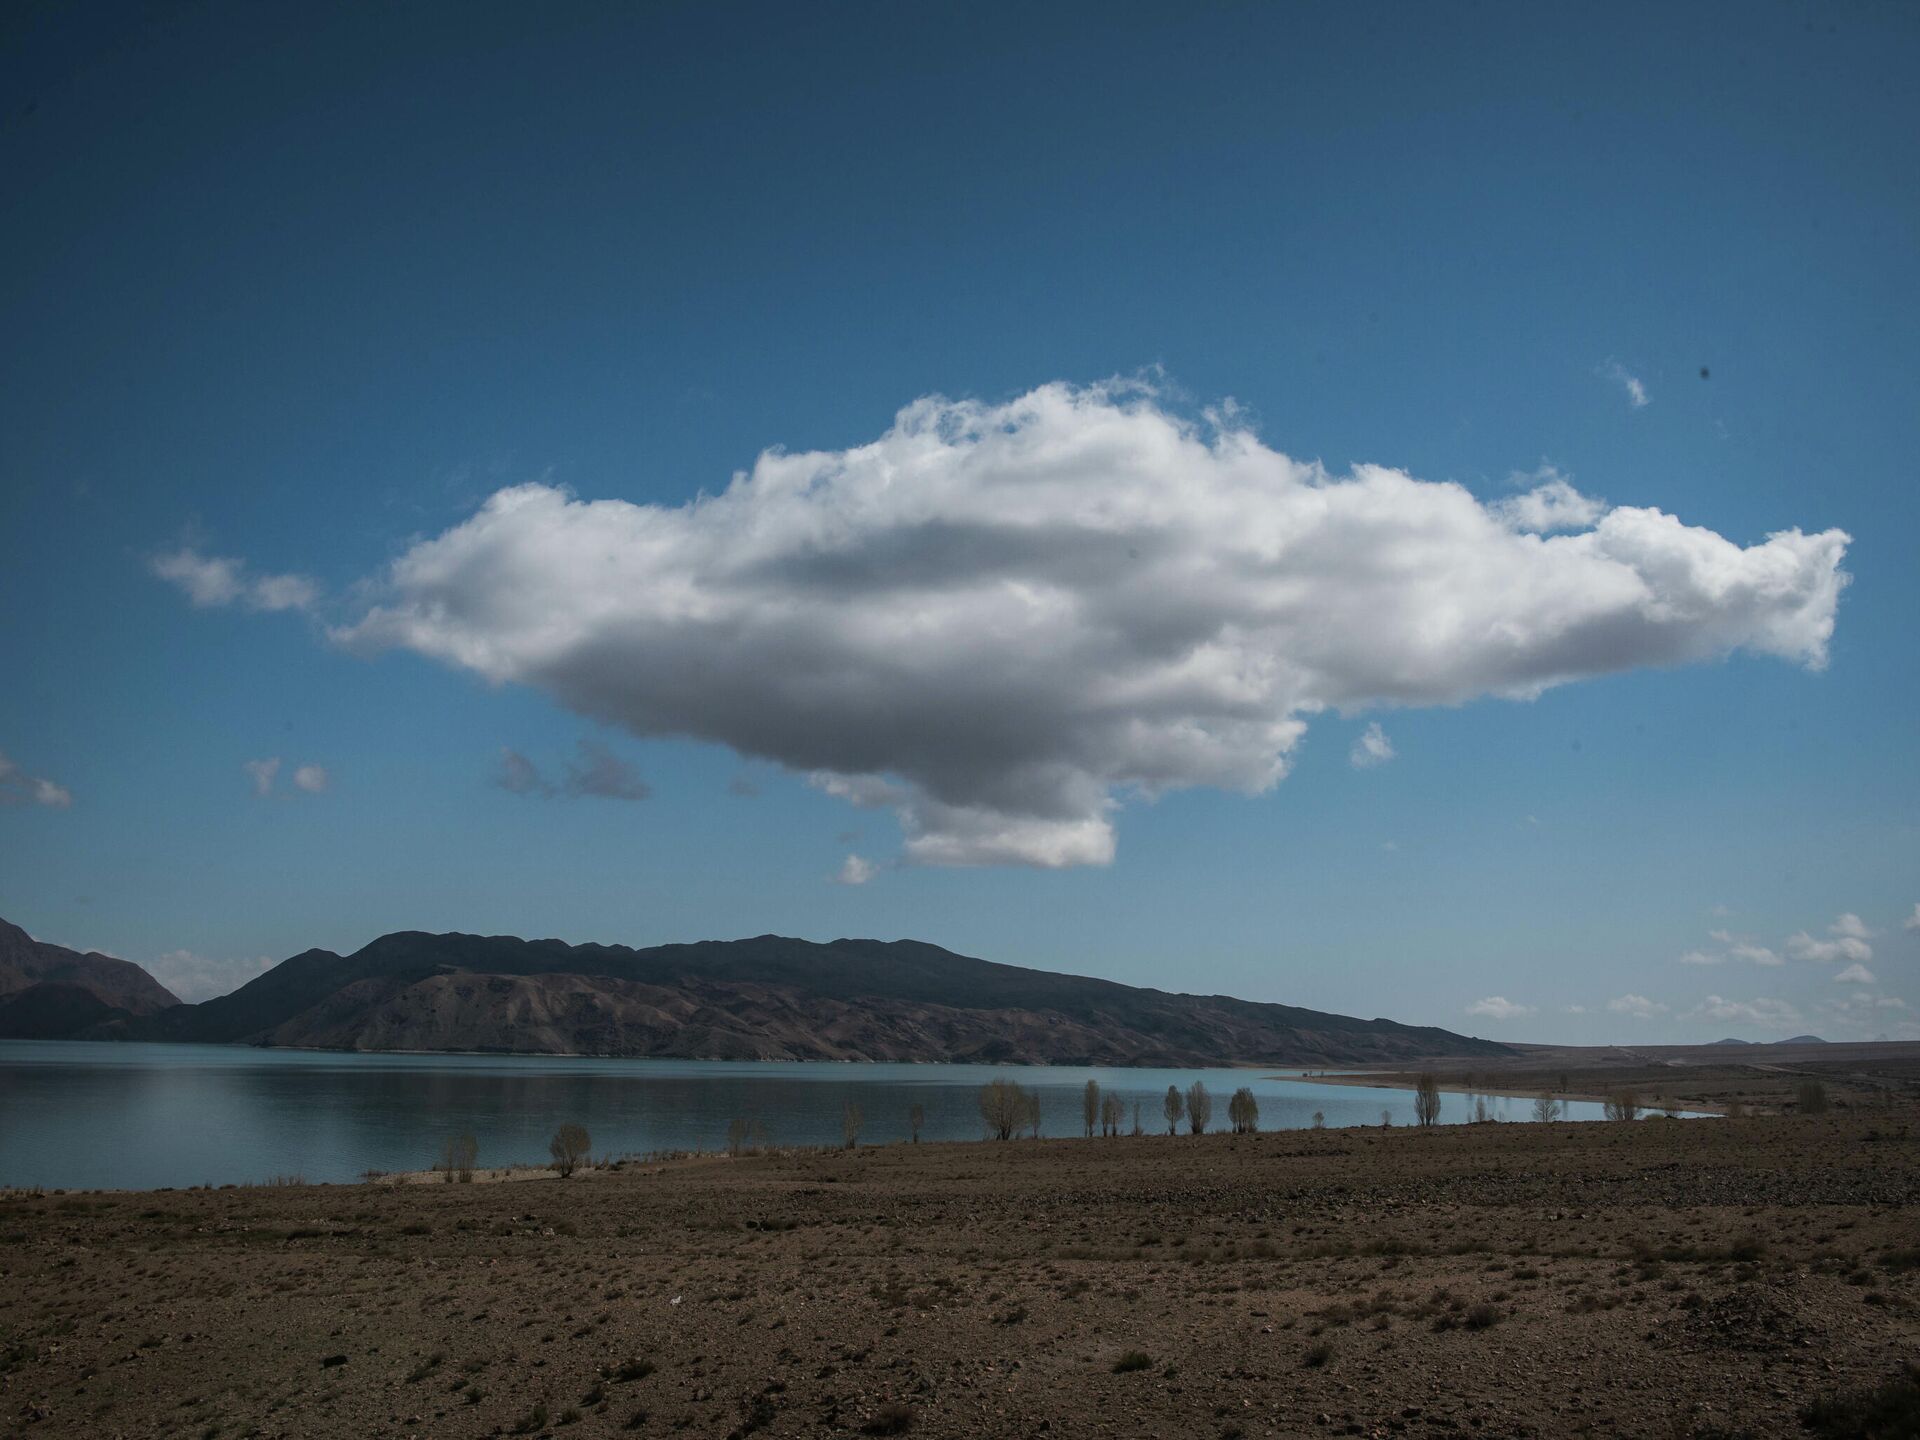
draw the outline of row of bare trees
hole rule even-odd
[[[569,1122],[559,1127],[549,1144],[551,1167],[563,1178],[568,1178],[585,1162],[590,1152],[590,1135],[584,1126]],[[469,1132],[448,1138],[444,1143],[440,1160],[434,1167],[447,1183],[472,1183],[477,1162],[478,1144],[476,1137]]]

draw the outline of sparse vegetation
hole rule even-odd
[[[1818,1115],[1826,1113],[1828,1108],[1828,1093],[1825,1085],[1818,1079],[1808,1078],[1800,1081],[1795,1088],[1795,1102],[1797,1111],[1804,1115]]]
[[[1551,1094],[1544,1093],[1535,1097],[1533,1104],[1533,1116],[1536,1122],[1547,1123],[1555,1121],[1560,1114],[1560,1101]]]
[[[982,1087],[979,1096],[980,1113],[990,1136],[999,1141],[1008,1141],[1026,1121],[1028,1109],[1025,1091],[1018,1083],[1005,1077],[995,1077]]]
[[[1414,1106],[1417,1124],[1423,1128],[1431,1128],[1437,1124],[1442,1109],[1441,1094],[1437,1077],[1432,1071],[1421,1072],[1416,1085]]]
[[[1603,1102],[1604,1117],[1610,1121],[1633,1121],[1638,1119],[1643,1107],[1637,1091],[1624,1087],[1611,1092]]]
[[[842,1113],[842,1128],[843,1148],[851,1150],[857,1147],[864,1120],[862,1108],[857,1101],[849,1099],[844,1102]]]
[[[1196,1080],[1189,1086],[1184,1098],[1188,1126],[1191,1133],[1195,1135],[1205,1134],[1211,1119],[1212,1109],[1212,1099],[1203,1082]]]
[[[443,1145],[441,1159],[435,1168],[442,1172],[443,1178],[448,1183],[471,1183],[479,1147],[473,1134],[462,1134],[447,1138]]]
[[[1163,1100],[1163,1111],[1167,1124],[1167,1134],[1174,1135],[1185,1113],[1185,1102],[1178,1087],[1170,1085]]]
[[[550,1141],[549,1150],[553,1169],[564,1179],[570,1177],[590,1153],[591,1143],[588,1131],[581,1125],[571,1122],[562,1125]]]
[[[1101,1116],[1102,1136],[1113,1137],[1120,1135],[1125,1113],[1125,1104],[1117,1093],[1109,1091],[1102,1097]]]
[[[1112,1364],[1112,1371],[1117,1374],[1148,1370],[1154,1363],[1151,1356],[1140,1350],[1129,1350],[1120,1355]]]
[[[1229,1099],[1228,1116],[1232,1131],[1237,1135],[1257,1132],[1259,1110],[1256,1098],[1250,1087],[1239,1087]]]

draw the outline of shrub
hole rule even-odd
[[[536,1404],[515,1423],[510,1432],[516,1434],[531,1434],[546,1427],[549,1418],[547,1407],[543,1404]]]
[[[1332,1359],[1333,1348],[1330,1342],[1322,1341],[1313,1345],[1303,1352],[1300,1362],[1303,1368],[1322,1368]]]
[[[608,1378],[621,1383],[636,1381],[644,1378],[653,1373],[656,1367],[651,1361],[644,1358],[635,1357],[627,1360],[612,1369],[608,1374]]]
[[[1605,1119],[1616,1121],[1633,1121],[1638,1119],[1642,1106],[1638,1093],[1630,1088],[1622,1088],[1609,1095],[1604,1102]]]
[[[900,1401],[890,1401],[881,1405],[874,1415],[862,1428],[864,1433],[876,1435],[892,1435],[905,1433],[913,1423],[914,1413],[910,1406]]]
[[[1504,1316],[1498,1307],[1488,1302],[1481,1302],[1469,1308],[1461,1320],[1464,1327],[1471,1330],[1484,1330],[1498,1323]]]
[[[1920,1433],[1920,1366],[1910,1362],[1893,1379],[1875,1388],[1828,1395],[1804,1407],[1800,1417],[1805,1428],[1826,1440],[1907,1440]]]
[[[1125,1373],[1150,1369],[1153,1363],[1152,1358],[1143,1351],[1131,1350],[1122,1354],[1112,1365],[1112,1373]]]
[[[590,1135],[582,1125],[570,1122],[561,1126],[550,1142],[549,1149],[553,1167],[563,1179],[569,1177],[590,1153]]]
[[[1796,1107],[1800,1114],[1814,1115],[1827,1113],[1828,1105],[1828,1096],[1824,1084],[1816,1079],[1807,1079],[1800,1082],[1796,1088]]]

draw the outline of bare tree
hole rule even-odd
[[[1090,1079],[1086,1082],[1082,1095],[1082,1104],[1084,1133],[1087,1138],[1093,1138],[1095,1127],[1101,1115],[1101,1090],[1097,1080]]]
[[[1133,1103],[1132,1127],[1131,1134],[1137,1137],[1143,1135],[1143,1131],[1141,1111],[1141,1103],[1137,1098]]]
[[[1475,1098],[1474,1115],[1475,1123],[1486,1123],[1489,1119],[1489,1114],[1485,1096],[1483,1095]]]
[[[1605,1099],[1603,1107],[1606,1119],[1630,1121],[1638,1119],[1642,1106],[1637,1092],[1629,1088],[1622,1088],[1614,1092]]]
[[[845,1102],[843,1109],[843,1147],[847,1149],[856,1149],[864,1118],[862,1110],[858,1103],[850,1099]]]
[[[1196,1080],[1188,1089],[1185,1096],[1188,1123],[1190,1132],[1196,1135],[1204,1134],[1210,1122],[1212,1111],[1212,1097],[1201,1081]]]
[[[923,1103],[915,1102],[910,1105],[908,1119],[913,1144],[919,1143],[920,1133],[925,1123],[925,1108]]]
[[[1104,1136],[1113,1137],[1119,1136],[1125,1112],[1125,1104],[1117,1093],[1109,1091],[1104,1096],[1102,1102],[1101,1128]]]
[[[444,1178],[447,1183],[471,1183],[477,1156],[477,1140],[469,1133],[447,1138],[444,1145],[441,1166],[445,1173]]]
[[[1417,1080],[1414,1105],[1417,1124],[1424,1129],[1436,1125],[1441,1111],[1441,1095],[1437,1078],[1430,1070],[1422,1073]]]
[[[1319,1130],[1325,1128],[1325,1119],[1324,1112],[1316,1110],[1312,1116],[1312,1129]]]
[[[1799,1113],[1809,1115],[1825,1114],[1828,1108],[1828,1096],[1824,1083],[1817,1079],[1809,1078],[1801,1081],[1796,1088],[1796,1107]]]
[[[1167,1122],[1169,1135],[1175,1134],[1185,1111],[1185,1103],[1177,1086],[1170,1085],[1163,1102],[1163,1112]]]
[[[1381,1123],[1383,1128],[1390,1128],[1392,1124],[1392,1112],[1390,1108],[1383,1108],[1381,1115]]]
[[[549,1149],[553,1167],[563,1178],[569,1178],[590,1153],[590,1136],[584,1126],[570,1122],[561,1126],[550,1142]]]
[[[1533,1105],[1533,1117],[1538,1122],[1547,1123],[1557,1119],[1560,1112],[1560,1103],[1553,1095],[1543,1093],[1535,1098]]]
[[[1258,1106],[1256,1097],[1249,1087],[1239,1087],[1231,1098],[1229,1104],[1229,1118],[1235,1133],[1255,1133],[1258,1128]]]
[[[1037,1087],[1026,1092],[1027,1121],[1033,1138],[1038,1139],[1041,1135],[1043,1117],[1041,1095]]]
[[[980,1089],[979,1100],[980,1112],[990,1134],[999,1141],[1009,1140],[1025,1121],[1027,1114],[1026,1095],[1016,1082],[1004,1077],[995,1077]]]
[[[746,1144],[750,1131],[749,1121],[737,1117],[729,1121],[727,1132],[727,1148],[729,1156],[738,1157]]]

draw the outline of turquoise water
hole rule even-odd
[[[432,1164],[449,1134],[474,1133],[482,1167],[545,1159],[547,1138],[565,1121],[587,1125],[596,1155],[722,1149],[733,1119],[758,1121],[774,1145],[838,1144],[844,1104],[856,1102],[864,1113],[863,1144],[905,1140],[911,1104],[925,1105],[925,1140],[980,1139],[977,1089],[994,1075],[1005,1074],[1042,1095],[1043,1136],[1079,1136],[1082,1088],[1089,1077],[1126,1098],[1129,1128],[1136,1098],[1147,1131],[1164,1131],[1160,1102],[1168,1086],[1203,1081],[1214,1094],[1214,1128],[1225,1128],[1227,1097],[1242,1084],[1256,1092],[1261,1129],[1305,1128],[1320,1110],[1329,1126],[1379,1124],[1383,1108],[1401,1125],[1413,1119],[1412,1092],[1320,1084],[1247,1070],[869,1065],[308,1052],[219,1046],[0,1041],[0,1185],[78,1188],[144,1188],[253,1181],[294,1173],[313,1181],[351,1181],[367,1170],[419,1170]],[[1532,1099],[1488,1097],[1489,1109],[1503,1120],[1531,1120]],[[1471,1101],[1444,1096],[1442,1123],[1469,1119]],[[1599,1119],[1598,1104],[1574,1103],[1569,1119]]]

